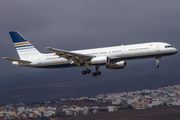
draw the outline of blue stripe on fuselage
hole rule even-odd
[[[138,56],[124,57],[123,56],[119,58],[113,58],[109,61],[112,62],[116,62],[126,60],[133,60],[138,59],[149,58],[162,57],[172,55],[178,53],[176,52],[173,52],[169,53],[164,53],[160,54],[146,55]],[[36,68],[63,68],[72,67],[76,67],[78,66],[74,63],[70,64],[72,63],[66,63],[64,64],[56,64],[52,65],[38,66],[33,66]],[[97,63],[99,64],[95,64],[98,65],[106,65],[103,63]],[[84,64],[81,64],[81,66],[84,66]]]
[[[175,54],[178,52],[173,52],[171,53],[167,53],[157,54],[147,55],[137,56],[123,57],[110,59],[110,62],[114,62],[126,60],[133,60],[147,58],[152,58],[159,57],[163,57]]]
[[[52,65],[40,66],[35,66],[35,68],[62,68],[70,67],[74,67],[78,66],[74,63],[70,64],[72,63],[67,63],[65,64],[56,64]]]

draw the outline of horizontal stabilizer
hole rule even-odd
[[[1,58],[7,60],[11,61],[15,61],[23,63],[32,63],[29,61],[23,60],[10,58],[5,57]]]

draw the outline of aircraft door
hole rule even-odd
[[[124,47],[122,50],[122,55],[126,55],[126,49]]]
[[[128,49],[127,48],[123,48],[122,51],[122,55],[129,55],[130,53]]]
[[[156,52],[160,52],[160,47],[161,46],[157,45],[156,50]]]
[[[39,56],[38,59],[37,63],[40,64],[41,64],[41,58]]]

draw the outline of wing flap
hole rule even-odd
[[[60,57],[62,57],[68,60],[68,61],[71,60],[77,65],[80,66],[80,64],[84,63],[83,62],[91,59],[95,57],[93,56],[88,55],[72,52],[68,51],[54,48],[48,47],[46,47],[46,49],[56,52],[56,56],[57,55]]]
[[[23,60],[11,58],[3,57],[2,59],[8,60],[11,61],[15,61],[23,63],[32,63],[29,61]]]
[[[92,59],[94,56],[87,55],[73,52],[68,51],[54,48],[48,47],[46,47],[46,49],[56,52],[57,55],[64,58],[69,59],[71,56],[73,58],[78,57],[80,59]]]

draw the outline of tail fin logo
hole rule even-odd
[[[26,47],[33,46],[28,42],[24,42],[20,43],[14,43],[15,48]]]
[[[14,43],[15,46],[26,45],[30,45],[30,43],[28,42],[24,42],[22,43]]]
[[[15,47],[21,59],[25,59],[31,57],[33,57],[35,55],[40,55],[41,53],[30,43],[19,33],[16,31],[13,31],[9,32],[9,33],[11,37]]]

